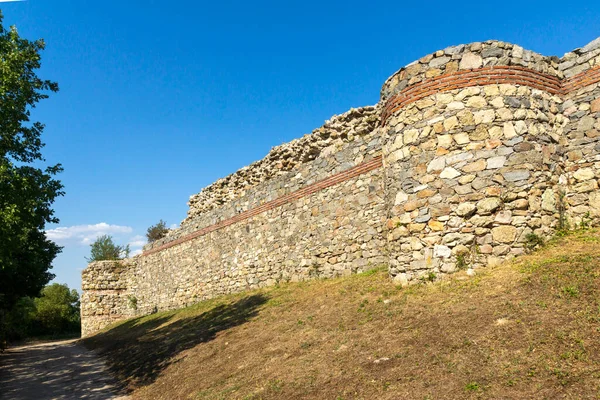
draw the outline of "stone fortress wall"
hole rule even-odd
[[[384,83],[377,106],[354,109],[333,118],[307,136],[274,148],[266,157],[209,186],[190,198],[187,218],[164,238],[145,247],[142,255],[118,262],[92,262],[82,274],[82,329],[85,337],[115,320],[183,306],[223,294],[272,285],[278,282],[338,276],[385,266],[399,285],[453,272],[461,266],[489,265],[524,252],[527,235],[549,236],[556,229],[562,208],[570,224],[591,223],[600,220],[600,133],[600,38],[560,58],[546,57],[508,43],[493,41],[450,47],[424,57],[398,71]]]

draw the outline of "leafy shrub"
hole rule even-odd
[[[32,333],[35,335],[55,335],[78,332],[80,329],[80,310],[79,295],[75,289],[70,290],[66,284],[61,284],[55,283],[45,287],[42,291],[40,297],[33,300],[35,307],[34,317],[35,327]]]
[[[98,237],[95,242],[91,244],[91,254],[90,258],[86,258],[88,262],[107,260],[119,260],[128,257],[130,252],[129,245],[124,246],[116,245],[110,235],[103,235]]]
[[[35,298],[25,297],[19,299],[13,307],[0,318],[0,322],[3,326],[4,337],[0,338],[1,342],[17,340],[30,337],[51,336],[60,336],[80,333],[80,309],[79,296],[76,290],[70,290],[66,284],[54,283],[43,288],[39,297]],[[0,349],[3,345],[7,343],[0,343]]]
[[[592,219],[590,215],[590,212],[588,211],[581,217],[581,221],[580,222],[579,227],[581,230],[585,230],[590,228]]]
[[[456,255],[456,268],[460,270],[466,269],[468,266],[467,258],[465,253],[461,253]]]
[[[33,326],[33,320],[35,316],[35,305],[33,299],[29,297],[23,297],[16,302],[12,309],[10,309],[4,319],[6,339],[11,340],[20,339],[29,336]]]
[[[137,310],[138,306],[137,307],[138,302],[137,297],[130,295],[128,297],[128,304],[129,308],[134,309],[132,310]]]
[[[169,231],[169,230],[166,226],[166,222],[161,219],[158,223],[148,228],[146,235],[147,238],[150,243],[163,238],[163,236],[164,238]]]
[[[540,247],[544,245],[544,239],[536,234],[534,233],[528,233],[525,237],[525,245],[526,249],[530,251],[534,249],[539,246]]]

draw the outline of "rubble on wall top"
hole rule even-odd
[[[467,65],[463,68],[458,65],[458,69],[467,69],[484,66],[505,65],[517,65],[531,68],[535,70],[562,78],[570,76],[565,71],[574,65],[586,60],[572,60],[581,57],[593,57],[596,53],[600,53],[600,37],[582,47],[567,53],[562,57],[552,56],[545,56],[512,43],[496,40],[491,40],[450,46],[427,55],[410,63],[393,74],[385,81],[380,93],[382,102],[394,94],[392,89],[397,87],[396,81],[408,80],[417,81],[424,79],[421,75],[435,75],[435,69],[442,69],[441,73],[453,71],[445,71],[443,67],[452,61],[459,62],[466,54],[473,54],[481,58],[481,63],[477,64]],[[402,74],[402,79],[398,78]]]
[[[348,142],[372,132],[379,119],[380,108],[376,105],[357,108],[353,108],[342,114],[334,116],[325,122],[324,125],[299,138],[272,148],[265,157],[245,167],[226,177],[216,181],[190,197],[188,204],[190,208],[185,222],[200,214],[241,196],[246,190],[278,175],[289,172],[299,165],[314,160],[320,154],[321,150],[337,142]]]

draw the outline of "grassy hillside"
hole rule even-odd
[[[600,232],[585,230],[557,240],[540,251],[498,267],[479,270],[474,278],[461,273],[440,282],[423,284],[401,289],[392,284],[383,270],[342,279],[299,283],[223,297],[184,309],[126,321],[83,342],[107,356],[113,370],[131,388],[134,398],[147,399],[511,399],[580,399],[600,398]]]

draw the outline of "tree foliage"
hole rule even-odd
[[[111,235],[103,235],[98,237],[95,242],[91,244],[91,254],[89,258],[87,258],[88,262],[108,260],[119,260],[128,257],[130,252],[129,245],[123,246],[115,244]]]
[[[80,308],[79,295],[75,289],[70,290],[66,284],[61,284],[55,283],[45,287],[41,292],[41,296],[34,299],[35,310],[34,319],[36,327],[34,327],[34,333],[55,335],[79,331],[80,327]],[[42,332],[35,332],[39,330]]]
[[[5,325],[2,330],[8,340],[16,340],[25,338],[30,336],[30,333],[33,327],[33,321],[35,313],[35,304],[33,299],[29,297],[22,297],[14,305],[7,314],[5,322]],[[0,346],[0,350],[4,347]]]
[[[80,333],[80,307],[79,296],[76,290],[70,290],[66,284],[54,283],[43,288],[39,298],[23,297],[16,302],[15,306],[11,309],[6,318],[8,339],[13,340],[43,336],[59,336]]]
[[[166,225],[166,222],[161,219],[158,223],[148,228],[146,235],[147,238],[150,243],[163,238],[169,231],[169,230]]]
[[[62,249],[46,238],[44,230],[47,223],[58,223],[51,206],[56,198],[64,194],[62,184],[53,177],[63,169],[59,164],[42,169],[37,167],[44,162],[41,151],[44,145],[40,139],[45,125],[30,120],[32,110],[40,100],[47,98],[49,93],[58,91],[57,83],[40,79],[35,73],[40,67],[40,53],[45,47],[43,40],[30,41],[19,36],[15,27],[6,30],[2,24],[3,19],[0,12],[0,318],[24,296],[36,297],[42,288],[54,276],[48,272],[55,257]]]

